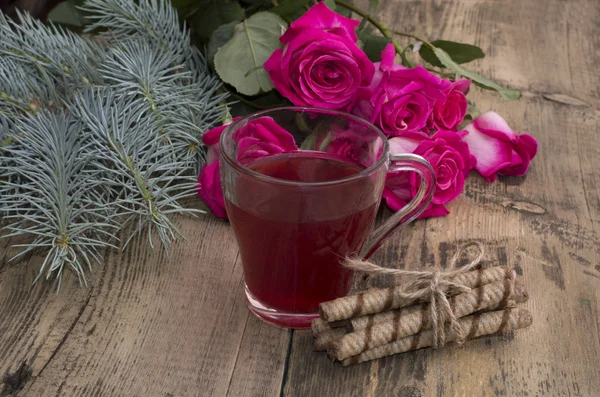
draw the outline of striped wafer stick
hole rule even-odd
[[[329,323],[319,318],[317,318],[311,321],[311,329],[314,336],[322,332],[329,330],[346,326],[346,321],[340,321]]]
[[[347,328],[349,332],[361,330],[373,325],[393,320],[398,321],[403,321],[397,317],[404,317],[416,312],[420,312],[424,309],[425,303],[405,307],[380,313],[362,316],[347,320],[348,323]],[[517,280],[515,283],[515,295],[514,299],[516,303],[522,303],[527,301],[528,295],[524,285]],[[501,301],[497,305],[493,305],[487,309],[489,311],[501,309]]]
[[[350,333],[331,343],[327,351],[331,358],[341,360],[356,355],[373,348],[384,345],[404,337],[415,334],[431,327],[431,315],[429,305],[424,305],[424,310],[402,317],[395,321],[388,321],[371,326],[361,330]],[[458,295],[450,299],[450,303],[454,315],[458,318],[468,315],[480,310],[484,310],[500,304],[506,307],[514,306],[514,280],[516,276],[515,271],[510,271],[505,274],[504,280],[495,282]]]
[[[334,329],[327,330],[315,335],[315,351],[325,351],[329,346],[331,342],[340,338],[344,336],[347,332],[345,328],[332,328]]]
[[[420,299],[405,298],[406,292],[403,286],[397,286],[385,289],[372,289],[361,293],[340,298],[331,301],[320,303],[319,310],[321,319],[327,322],[331,322],[348,319],[364,315],[382,312],[419,303],[426,302],[428,298]],[[452,279],[452,281],[470,288],[475,288],[504,279],[511,270],[505,267],[490,267],[488,268],[475,270],[466,272],[458,275]]]
[[[467,340],[486,335],[507,332],[522,328],[525,328],[532,324],[532,318],[531,313],[524,309],[518,308],[497,311],[480,313],[460,318],[459,322],[462,327],[469,330]],[[423,332],[400,339],[388,344],[371,349],[354,356],[342,360],[342,365],[346,366],[405,352],[432,346],[433,342],[433,333],[430,329]],[[452,341],[456,339],[455,333],[449,333],[447,341]]]

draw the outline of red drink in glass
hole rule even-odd
[[[314,200],[299,200],[297,189],[283,189],[279,187],[273,192],[277,197],[269,201],[268,207],[254,197],[270,197],[268,189],[275,189],[260,182],[249,180],[241,180],[240,190],[247,194],[247,199],[238,200],[238,206],[226,200],[227,210],[237,239],[244,268],[246,286],[250,294],[264,305],[274,309],[292,313],[317,313],[319,303],[348,294],[351,282],[352,272],[344,268],[340,263],[346,256],[359,252],[369,232],[377,211],[379,201],[375,198],[365,201],[365,192],[373,190],[369,178],[327,191],[326,197]],[[359,173],[363,168],[349,163],[326,153],[301,151],[266,157],[251,164],[249,168],[262,174],[283,180],[309,183],[335,181]]]

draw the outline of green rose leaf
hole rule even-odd
[[[436,40],[431,43],[432,45],[445,51],[455,63],[462,64],[470,62],[474,60],[484,58],[485,55],[479,47],[473,45],[443,40]],[[420,56],[427,62],[435,66],[442,67],[444,66],[442,64],[429,46],[423,44],[419,52]]]
[[[294,16],[305,11],[305,6],[309,5],[311,0],[279,0],[278,5],[271,9],[271,12],[275,13],[283,17],[289,18]]]
[[[358,31],[359,45],[363,50],[369,59],[373,62],[379,62],[381,53],[387,44],[391,43],[391,39],[381,36],[373,34],[373,29],[367,25]]]
[[[324,0],[324,3],[328,6],[326,7],[330,8],[330,9],[335,11],[336,9],[336,5],[335,0]]]
[[[471,79],[474,83],[483,88],[497,91],[504,100],[515,100],[520,98],[521,92],[516,89],[511,89],[503,87],[492,81],[476,73],[463,68],[458,64],[442,49],[435,47],[432,50],[443,66],[450,69],[463,76]]]
[[[346,17],[351,18],[352,16],[352,11],[342,6],[338,7],[336,6],[337,9],[336,10],[337,13]],[[353,0],[346,0],[345,3],[350,4],[354,3],[353,2]]]
[[[233,37],[217,51],[214,58],[215,68],[218,74],[223,81],[235,87],[238,92],[245,95],[252,96],[262,92],[269,92],[273,87],[271,81],[263,65],[273,52],[280,47],[279,37],[288,26],[283,19],[274,13],[266,12],[258,12],[235,26]]]
[[[61,3],[52,9],[48,15],[47,19],[53,23],[67,25],[77,27],[82,27],[86,22],[85,18],[81,12],[76,8],[83,2],[73,0],[69,0]]]
[[[365,53],[372,62],[379,62],[381,59],[381,52],[383,51],[387,44],[391,43],[391,39],[381,36],[376,36],[372,35],[363,40],[363,49]]]
[[[239,21],[234,21],[220,26],[213,32],[207,48],[207,57],[210,64],[214,64],[214,58],[217,51],[230,40],[231,40],[234,34],[234,29],[238,22]]]
[[[185,13],[186,18],[193,28],[198,36],[203,40],[209,40],[213,32],[220,26],[227,23],[235,21],[240,21],[245,17],[245,12],[238,2],[225,2],[222,0],[204,0],[197,3],[193,3],[193,9]]]
[[[273,5],[273,0],[242,0],[243,3],[246,3],[254,5]]]

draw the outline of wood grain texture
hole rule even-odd
[[[73,277],[67,279],[58,296],[50,283],[31,285],[41,262],[37,255],[15,266],[5,262],[15,251],[0,244],[0,397],[10,396],[445,396],[600,396],[600,147],[600,2],[592,0],[454,0],[383,0],[377,16],[394,30],[411,32],[433,40],[442,38],[476,44],[483,49],[487,57],[466,66],[500,82],[524,90],[524,98],[514,102],[502,102],[495,94],[474,88],[469,97],[483,110],[492,109],[503,115],[515,130],[531,133],[540,143],[539,152],[526,178],[503,178],[493,184],[471,176],[462,197],[452,204],[449,217],[416,222],[392,238],[374,257],[379,263],[414,268],[446,262],[460,243],[474,239],[486,243],[488,260],[514,266],[524,279],[531,297],[525,307],[534,314],[532,327],[503,337],[486,337],[457,348],[421,350],[345,368],[329,361],[325,354],[314,352],[311,331],[291,332],[263,324],[248,313],[244,303],[242,271],[233,234],[228,224],[210,217],[177,220],[188,240],[175,245],[170,256],[149,248],[144,239],[135,242],[125,253],[106,253],[107,265],[96,267],[88,289],[80,288]],[[358,285],[384,286],[389,279],[356,280]]]

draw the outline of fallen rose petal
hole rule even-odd
[[[462,138],[468,145],[471,153],[476,159],[475,170],[490,183],[496,180],[498,175],[522,176],[527,172],[531,160],[537,153],[537,142],[532,136],[525,134],[520,135],[512,130],[501,116],[494,112],[485,112],[464,128],[469,133]]]
[[[512,147],[510,143],[487,135],[476,129],[472,122],[464,128],[469,133],[462,139],[468,144],[470,152],[477,160],[475,170],[489,182],[493,182],[497,177],[497,172],[505,167],[510,166],[512,161]]]

